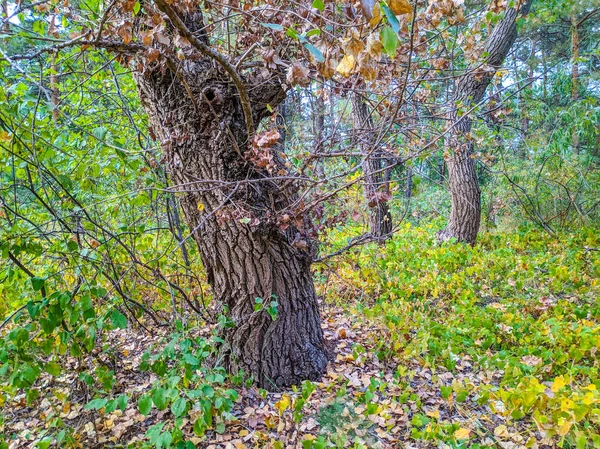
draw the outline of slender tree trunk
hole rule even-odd
[[[452,127],[446,142],[447,149],[446,156],[451,197],[451,213],[447,227],[437,235],[442,242],[452,239],[474,245],[480,226],[481,210],[481,198],[479,184],[475,168],[474,155],[474,146],[470,134],[472,127],[472,116],[467,110],[481,102],[486,90],[496,71],[502,64],[517,37],[516,20],[519,13],[526,14],[533,0],[526,0],[518,12],[516,8],[508,7],[504,17],[495,27],[486,41],[485,50],[487,55],[486,66],[467,72],[456,81],[454,93],[454,102],[457,106],[450,111],[449,122]]]
[[[525,102],[523,102],[521,111],[522,119],[522,125],[524,137],[525,140],[527,134],[529,130],[529,114]],[[531,62],[529,62],[528,67],[528,72],[527,85],[530,89],[533,82],[534,76],[534,64]],[[532,51],[531,53],[533,58],[535,56],[536,46],[536,41],[535,36],[532,41]]]
[[[225,360],[230,369],[251,375],[261,388],[275,389],[296,384],[306,379],[317,380],[325,370],[328,361],[317,300],[310,269],[315,247],[307,234],[311,224],[302,217],[286,228],[277,220],[278,212],[292,204],[296,198],[293,183],[284,188],[282,180],[271,178],[270,172],[251,162],[246,126],[239,96],[228,75],[210,59],[183,60],[176,74],[162,62],[141,64],[134,63],[134,73],[140,96],[154,131],[161,144],[168,174],[181,197],[182,208],[199,250],[215,299],[224,305],[224,310],[231,323],[224,336],[228,346]],[[254,86],[252,75],[246,77],[255,126],[268,114],[267,105],[276,106],[285,96],[279,78],[259,79]],[[203,29],[202,15],[198,11],[181,16],[192,32]],[[265,309],[255,311],[256,298],[261,298],[267,306],[274,300],[278,303],[276,319]],[[209,44],[205,34],[202,39]]]
[[[572,24],[571,31],[572,62],[572,71],[571,75],[572,81],[572,89],[571,96],[573,100],[577,100],[579,96],[578,82],[579,78],[579,65],[578,61],[579,57],[579,38],[578,21],[575,15],[571,20]]]
[[[571,20],[572,25],[571,30],[572,67],[571,75],[572,83],[571,97],[574,103],[579,99],[579,61],[578,63],[579,55],[579,37],[578,20],[575,15]],[[579,137],[576,126],[574,126],[572,132],[572,145],[577,153],[579,150]]]
[[[547,57],[545,48],[542,44],[541,49],[542,60],[543,72],[542,84],[543,90],[543,98],[547,100],[548,94],[548,68]]]
[[[315,109],[313,113],[314,119],[314,133],[315,139],[314,146],[314,150],[316,154],[322,153],[324,147],[325,127],[325,118],[326,110],[323,92],[319,92],[316,96],[315,105]],[[315,173],[318,178],[322,178],[324,175],[323,159],[317,159],[315,166]],[[324,84],[322,84],[322,89],[324,89]]]
[[[383,242],[392,235],[392,218],[389,208],[388,201],[390,197],[389,191],[385,181],[385,170],[383,154],[378,148],[374,148],[374,134],[372,117],[364,98],[356,91],[352,96],[352,100],[355,136],[357,137],[359,147],[364,159],[363,163],[364,183],[364,194],[369,207],[369,227],[372,237],[379,242]]]
[[[405,192],[405,196],[407,199],[411,199],[412,195],[413,187],[413,171],[412,166],[407,166],[406,169],[406,177]]]
[[[290,113],[289,98],[287,98],[277,107],[277,112],[275,116],[275,124],[278,131],[280,135],[279,141],[277,145],[277,150],[282,153],[285,153],[285,144],[287,140],[288,126],[290,125],[289,120]]]
[[[9,16],[8,5],[8,0],[3,0],[1,5],[2,15],[0,15],[0,20],[1,18],[4,22],[1,32],[6,33],[10,32],[10,24],[9,20],[7,20]]]
[[[56,73],[56,53],[52,57],[51,67],[50,82],[51,100],[53,108],[52,113],[52,117],[55,125],[57,124],[60,116],[59,105],[59,96],[58,83]]]

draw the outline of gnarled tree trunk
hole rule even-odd
[[[481,198],[479,184],[475,168],[473,142],[469,135],[472,128],[472,119],[467,110],[480,103],[491,80],[504,61],[517,36],[516,20],[519,14],[527,14],[533,0],[524,0],[519,8],[507,7],[504,18],[497,24],[486,41],[485,52],[488,56],[483,67],[475,70],[469,70],[456,81],[453,100],[456,106],[449,113],[449,123],[451,128],[446,141],[446,158],[451,196],[451,213],[447,227],[437,235],[442,242],[452,239],[474,245],[480,226],[481,208]]]
[[[390,196],[385,176],[384,158],[381,150],[375,147],[375,138],[372,118],[365,100],[360,94],[355,92],[352,96],[352,101],[354,125],[354,131],[359,143],[360,150],[363,156],[364,192],[369,208],[369,226],[371,235],[374,240],[382,242],[391,237],[392,229],[392,218],[389,208],[388,201]]]
[[[215,299],[221,302],[232,325],[225,334],[228,345],[227,360],[231,368],[253,376],[260,387],[275,389],[296,384],[306,379],[317,380],[326,369],[327,359],[317,300],[310,269],[313,247],[305,232],[310,223],[285,228],[278,223],[278,212],[294,202],[293,184],[284,188],[283,181],[271,178],[270,172],[252,163],[245,120],[240,98],[228,74],[210,58],[199,57],[197,53],[174,67],[167,68],[163,62],[136,66],[135,76],[139,92],[153,129],[162,146],[167,170],[176,190],[180,191],[182,207],[200,253]],[[268,114],[266,105],[275,106],[285,97],[279,78],[253,79],[249,75],[244,81],[247,86],[255,126]],[[198,13],[181,15],[190,31],[203,29],[202,16]],[[254,311],[257,297],[268,306],[273,299],[279,304],[276,320],[265,309]],[[209,44],[205,34],[202,42]]]

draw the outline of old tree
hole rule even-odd
[[[262,164],[261,157],[269,157],[268,147],[276,142],[268,132],[256,137],[258,124],[286,97],[281,74],[275,71],[240,75],[234,63],[211,48],[202,12],[194,3],[173,5],[157,0],[155,9],[147,4],[147,16],[161,12],[168,18],[163,39],[182,42],[183,60],[169,64],[169,50],[157,38],[149,53],[131,59],[141,99],[163,149],[168,172],[178,191],[183,193],[181,202],[188,225],[193,231],[214,295],[226,307],[233,326],[227,332],[230,364],[252,375],[262,387],[275,388],[296,384],[305,379],[318,379],[327,366],[327,357],[310,267],[314,251],[309,220],[291,218],[298,199],[286,168],[279,157]],[[254,310],[256,298],[278,301],[278,316],[275,320],[264,310]],[[167,56],[149,62],[148,57],[162,50]],[[147,24],[142,20],[135,25],[142,34]]]
[[[45,37],[24,53],[5,56],[18,73],[20,61],[33,61],[46,56],[54,65],[59,52],[75,48],[83,54],[104,50],[132,72],[138,94],[149,120],[151,138],[159,144],[171,194],[177,193],[189,229],[197,246],[211,291],[227,317],[222,352],[227,368],[250,375],[262,388],[277,389],[322,376],[329,360],[310,265],[318,258],[316,242],[324,221],[333,226],[349,218],[346,211],[323,221],[323,203],[361,183],[371,232],[350,241],[348,248],[365,241],[383,241],[393,234],[390,180],[412,158],[424,154],[445,134],[452,150],[448,160],[452,205],[450,224],[440,236],[473,243],[479,226],[479,190],[469,137],[472,118],[458,109],[477,105],[515,40],[517,15],[526,13],[531,2],[492,2],[491,11],[502,16],[489,33],[482,60],[456,79],[453,106],[446,115],[450,126],[441,134],[417,136],[413,125],[418,118],[406,118],[403,111],[408,96],[435,96],[431,89],[418,90],[437,81],[429,66],[447,67],[449,55],[445,44],[432,45],[431,35],[444,37],[437,27],[466,24],[462,2],[361,1],[355,4],[334,2],[232,2],[226,6],[190,0],[116,0],[109,2],[34,5],[32,10],[48,24]],[[274,113],[292,86],[304,87],[318,85],[319,118],[317,151],[294,165],[283,151]],[[335,136],[337,125],[330,124],[329,146],[325,145],[324,82],[330,83],[332,93],[350,100],[353,118],[353,135],[358,151],[337,144],[346,138]],[[54,106],[53,120],[61,120],[57,79],[52,68],[48,89],[42,88]],[[355,166],[334,162],[323,172],[321,157],[357,161]],[[401,148],[404,137],[421,145],[404,156]],[[135,263],[156,274],[157,270],[133,257]],[[117,280],[111,279],[112,286],[128,301]],[[441,72],[442,83],[449,78]]]

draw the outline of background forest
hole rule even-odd
[[[596,0],[313,0],[39,0],[1,1],[0,19],[0,448],[251,448],[428,448],[600,448],[600,3]]]

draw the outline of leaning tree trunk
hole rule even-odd
[[[391,236],[392,230],[392,218],[388,203],[390,196],[388,187],[385,178],[385,171],[383,154],[379,148],[374,148],[375,142],[375,137],[372,118],[365,100],[360,94],[355,92],[352,96],[352,102],[355,134],[359,143],[360,151],[363,156],[364,192],[369,208],[369,223],[370,233],[373,239],[379,242],[383,242]]]
[[[451,211],[448,226],[437,235],[442,242],[452,239],[474,245],[480,226],[481,208],[481,196],[478,179],[475,169],[474,152],[474,145],[470,135],[472,127],[472,118],[468,110],[481,102],[488,86],[496,72],[503,62],[517,37],[516,20],[519,14],[527,14],[533,0],[525,0],[518,9],[514,7],[508,7],[503,18],[495,27],[486,41],[485,50],[487,58],[484,65],[477,69],[468,71],[456,81],[453,100],[456,106],[449,113],[449,123],[451,127],[446,142],[446,157],[451,198]],[[464,109],[459,111],[458,106]]]
[[[293,225],[278,218],[278,212],[292,205],[295,200],[292,184],[284,188],[281,177],[272,180],[270,172],[251,161],[270,149],[256,148],[249,144],[241,100],[229,76],[212,60],[196,53],[174,68],[163,61],[134,65],[135,77],[141,99],[155,134],[161,143],[167,170],[176,190],[180,192],[183,211],[200,253],[215,299],[223,304],[232,326],[225,332],[227,363],[230,368],[251,375],[261,388],[275,389],[296,384],[306,379],[317,380],[325,370],[328,361],[317,300],[310,269],[314,246],[306,235],[309,223],[299,217]],[[267,80],[248,76],[244,81],[247,85],[255,125],[268,114],[266,106],[275,107],[286,96],[277,77]],[[203,29],[201,14],[197,13],[184,16],[184,21],[191,31]],[[276,319],[266,308],[274,299],[278,304]],[[256,298],[261,298],[266,307],[255,312]],[[205,34],[201,39],[208,44]],[[281,166],[274,171],[280,174]]]

